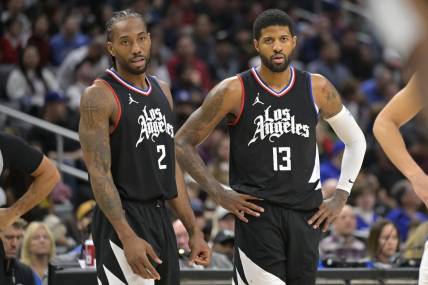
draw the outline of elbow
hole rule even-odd
[[[376,139],[379,140],[379,138],[384,129],[385,129],[383,125],[384,124],[384,120],[381,115],[380,113],[376,118],[374,122],[373,129],[373,133]]]

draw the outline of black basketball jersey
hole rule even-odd
[[[269,87],[260,76],[255,68],[246,71],[238,75],[243,87],[242,108],[240,116],[230,124],[230,186],[236,191],[249,194],[283,206],[288,208],[306,210],[313,209],[320,205],[322,201],[320,178],[319,161],[315,130],[318,120],[318,111],[312,95],[310,74],[290,67],[290,81],[284,89],[278,92]]]
[[[177,195],[175,176],[175,162],[173,116],[172,111],[167,99],[160,86],[154,77],[146,76],[147,89],[143,90],[132,85],[119,76],[115,69],[109,69],[99,78],[109,85],[119,107],[119,112],[114,129],[110,136],[111,158],[111,170],[113,179],[122,199],[138,201],[147,201],[155,199],[171,199]]]

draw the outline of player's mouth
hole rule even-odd
[[[272,61],[273,62],[277,64],[281,64],[285,62],[285,56],[281,54],[278,54],[274,55],[271,57]]]
[[[135,57],[130,60],[132,64],[138,67],[144,66],[146,61],[145,57]]]

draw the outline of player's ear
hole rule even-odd
[[[111,56],[115,56],[114,53],[113,49],[113,45],[111,41],[109,39],[106,44],[107,51],[108,51]]]
[[[293,49],[295,49],[297,44],[297,36],[293,36],[292,39],[293,45]]]
[[[258,53],[259,51],[259,43],[257,39],[253,39],[253,43],[255,48]]]

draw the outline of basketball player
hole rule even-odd
[[[176,135],[176,148],[180,164],[220,204],[237,215],[233,284],[281,285],[314,284],[318,259],[318,244],[322,233],[338,215],[345,204],[362,163],[366,146],[364,135],[351,115],[343,105],[336,90],[329,81],[320,75],[303,72],[289,65],[297,41],[292,20],[285,12],[275,9],[263,11],[256,19],[253,26],[254,45],[261,58],[261,66],[223,80],[209,93],[201,107],[193,113]],[[336,192],[331,199],[324,201],[321,192],[318,153],[316,142],[316,126],[319,116],[326,120],[346,146],[342,161],[342,169]],[[204,140],[221,120],[227,116],[230,120],[230,186],[234,191],[225,191],[207,169],[195,150],[196,146]],[[252,200],[251,196],[263,200]]]
[[[399,130],[399,128],[411,119],[425,107],[425,100],[420,94],[417,83],[419,75],[414,75],[407,85],[397,94],[391,100],[379,114],[374,124],[373,131],[376,138],[388,157],[403,174],[410,181],[415,192],[428,207],[428,177],[426,174],[410,155],[406,148],[403,138]],[[428,241],[425,245],[424,252],[420,267],[419,276],[419,284],[428,284]]]
[[[0,131],[0,175],[7,170],[16,170],[31,175],[34,179],[27,192],[12,205],[6,208],[0,208],[0,232],[9,228],[15,221],[45,198],[51,191],[58,182],[60,178],[58,171],[53,163],[45,156],[19,138]],[[4,251],[3,245],[0,238],[0,284],[10,284],[10,280],[6,279],[5,269],[9,271],[10,267],[8,251]]]
[[[81,99],[81,118],[79,132],[84,157],[90,176],[91,184],[97,204],[93,216],[93,235],[96,251],[98,284],[152,284],[175,285],[179,284],[178,254],[174,233],[165,206],[165,200],[172,207],[185,226],[190,236],[191,261],[206,266],[210,260],[210,251],[203,239],[203,233],[195,225],[195,218],[190,206],[181,171],[175,164],[173,117],[172,110],[172,97],[166,84],[145,73],[150,59],[150,35],[147,31],[146,25],[141,15],[129,10],[114,13],[106,25],[107,37],[107,48],[113,60],[113,67],[109,69],[89,87],[85,91]]]

